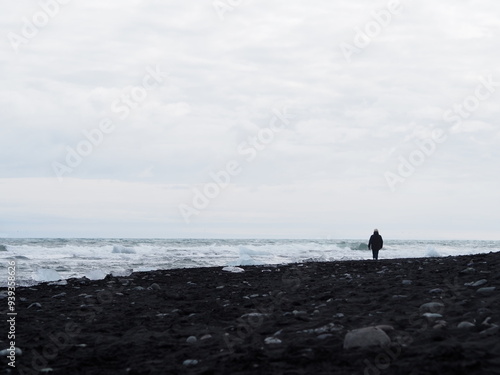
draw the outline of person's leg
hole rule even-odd
[[[374,255],[374,259],[377,260],[378,260],[378,254],[379,250],[374,250],[373,253]]]

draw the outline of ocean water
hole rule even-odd
[[[33,285],[42,282],[85,276],[91,279],[100,279],[109,274],[126,276],[135,271],[146,271],[160,269],[224,266],[276,264],[313,261],[335,261],[371,259],[371,251],[367,249],[367,240],[269,240],[253,239],[246,240],[184,239],[0,239],[0,282],[0,286],[6,286],[9,262],[15,261],[17,286]],[[428,257],[440,257],[495,252],[500,251],[500,241],[386,241],[378,259]]]

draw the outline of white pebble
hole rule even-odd
[[[269,344],[281,344],[282,342],[281,340],[275,337],[268,337],[264,340],[265,344],[271,345]]]
[[[469,329],[474,327],[476,326],[472,323],[467,321],[461,321],[457,326],[457,328],[462,329]]]
[[[440,314],[434,313],[424,313],[423,316],[427,318],[429,321],[433,321],[435,320],[444,317]]]
[[[495,335],[499,332],[500,328],[499,326],[493,325],[493,326],[480,332],[479,334],[485,336],[490,336]]]
[[[194,366],[198,364],[198,360],[194,359],[188,359],[183,362],[184,367],[185,366]]]
[[[476,293],[484,295],[488,295],[493,293],[495,291],[496,287],[482,287],[484,288],[479,288],[476,292]]]
[[[473,285],[470,286],[476,287],[481,286],[487,283],[487,280],[486,279],[483,279],[479,280],[471,284]]]
[[[9,347],[8,349],[0,350],[0,356],[7,356],[11,355],[11,351]],[[14,349],[15,355],[19,356],[22,355],[22,350],[20,348],[16,347],[15,346],[15,351]]]
[[[148,289],[153,290],[159,290],[162,288],[156,283],[151,284],[148,288]]]
[[[444,310],[445,305],[439,302],[430,302],[428,303],[422,304],[419,309],[421,311],[435,312]]]

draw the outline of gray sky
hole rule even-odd
[[[500,1],[306,1],[287,0],[153,1],[123,0],[118,2],[45,0],[38,2],[5,2],[0,13],[0,237],[176,237],[365,238],[377,226],[384,238],[455,239],[498,239],[499,209],[500,101]]]

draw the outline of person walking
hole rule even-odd
[[[372,250],[373,258],[373,260],[378,260],[378,254],[380,249],[382,249],[383,245],[383,240],[381,235],[379,234],[378,229],[374,229],[374,232],[369,239],[368,248]]]

